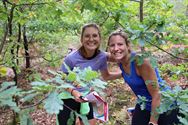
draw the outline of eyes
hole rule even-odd
[[[124,43],[111,43],[110,42],[109,47],[112,47],[119,46],[119,47],[124,45]]]
[[[92,37],[93,38],[98,38],[100,36],[97,34],[86,34],[85,33],[84,38],[87,38],[88,39]]]

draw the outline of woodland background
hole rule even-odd
[[[78,48],[80,43],[80,34],[81,26],[86,23],[93,22],[97,23],[101,28],[102,38],[101,50],[107,51],[106,46],[108,35],[117,28],[121,28],[128,33],[134,49],[141,54],[140,63],[142,63],[143,58],[147,57],[151,59],[154,66],[158,65],[162,76],[172,88],[181,87],[177,89],[177,93],[171,94],[172,97],[177,97],[179,100],[185,102],[180,104],[187,114],[188,108],[187,102],[188,94],[187,88],[188,86],[188,0],[2,0],[0,3],[0,67],[7,67],[0,69],[0,83],[1,87],[0,92],[0,125],[16,124],[29,125],[32,123],[38,125],[50,125],[55,124],[55,115],[51,115],[47,113],[42,103],[47,94],[53,91],[48,85],[46,90],[37,90],[43,92],[43,96],[29,95],[29,99],[22,104],[17,96],[23,96],[18,89],[21,88],[25,93],[31,94],[32,87],[30,83],[34,81],[42,81],[53,77],[53,75],[49,74],[48,70],[58,71],[63,59],[71,49]],[[109,125],[122,125],[129,124],[129,118],[126,112],[126,107],[134,106],[135,97],[128,87],[124,83],[122,79],[112,81],[108,81],[106,98],[110,107],[110,121],[104,124]],[[14,77],[8,77],[4,75],[8,72],[8,67],[12,69],[15,75]],[[110,70],[117,70],[115,64],[109,63]],[[182,124],[187,125],[188,114],[182,120]],[[22,106],[28,107],[22,110],[18,109]],[[182,98],[181,97],[179,93],[183,93]],[[180,92],[182,88],[183,92]]]

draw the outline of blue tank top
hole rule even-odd
[[[140,97],[145,97],[146,101],[145,99],[145,109],[151,111],[151,106],[152,98],[146,86],[146,84],[142,77],[137,75],[135,65],[135,61],[133,61],[135,60],[131,61],[130,68],[130,74],[127,74],[124,70],[122,64],[119,65],[122,72],[122,77],[123,75],[124,80],[129,86],[137,97],[142,96]],[[159,83],[160,90],[164,91],[168,89],[170,89],[170,87],[165,85],[163,81],[160,76],[157,68],[155,68],[155,72],[158,80],[158,85]],[[133,56],[136,54],[130,54]],[[136,102],[140,102],[138,97],[138,101]]]

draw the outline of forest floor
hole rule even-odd
[[[124,84],[124,83],[123,79],[117,79],[119,80],[112,81],[108,81],[108,86],[105,91],[106,91],[107,95],[106,99],[109,105],[109,119],[110,119],[108,123],[104,123],[107,125],[124,125],[129,124],[129,117],[126,111],[128,107],[133,107],[135,103],[135,97],[128,86]],[[44,110],[37,107],[34,112],[31,113],[31,116],[35,125],[55,125],[56,123],[56,116],[47,114]],[[173,58],[171,58],[168,54],[162,53],[158,53],[157,51],[156,57],[158,58],[159,64],[165,64],[163,63],[172,64],[175,66],[186,62],[181,60],[180,60]],[[13,114],[11,110],[7,108],[0,108],[0,125],[8,125],[11,121]],[[173,80],[169,79],[170,75],[167,71],[163,77],[168,83],[171,83],[170,86],[181,85],[185,90],[188,86],[188,82],[187,84],[188,78],[186,77],[181,77],[181,76],[175,81],[171,81]],[[34,73],[32,72],[31,71],[23,70],[19,76],[19,83],[23,83],[19,86],[23,89],[29,89],[28,83],[27,79],[33,79],[29,77],[30,73]],[[37,67],[34,71],[40,73],[37,75],[40,75],[45,79],[49,77],[49,76],[46,71],[49,69],[56,70],[56,68],[46,67]]]

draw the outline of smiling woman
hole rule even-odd
[[[83,57],[87,58],[91,58],[91,57],[96,55],[98,53],[101,41],[101,37],[99,28],[98,26],[94,24],[90,24],[90,26],[86,25],[84,26],[82,31],[83,31],[81,35],[81,43],[82,45],[80,49],[79,49],[82,54]]]
[[[104,52],[99,50],[100,45],[101,41],[101,36],[100,31],[98,25],[91,23],[92,24],[87,24],[82,27],[81,38],[80,40],[82,45],[79,49],[72,52],[68,55],[66,57],[63,62],[67,64],[71,71],[75,67],[80,67],[78,68],[83,69],[89,66],[95,71],[100,71],[102,76],[105,80],[109,79],[113,79],[117,78],[121,76],[121,72],[113,73],[113,74],[108,72],[107,65],[107,54]],[[93,115],[93,107],[91,103],[85,103],[83,99],[79,98],[84,95],[80,94],[84,91],[84,88],[80,88],[76,85],[74,89],[70,88],[66,89],[72,96],[67,98],[61,95],[61,93],[59,97],[64,100],[63,101],[66,106],[64,106],[63,111],[62,109],[58,115],[58,117],[59,125],[67,125],[67,122],[70,116],[71,111],[70,109],[74,110],[83,115],[86,115],[89,121],[90,125],[96,125],[95,121],[96,122]],[[65,65],[63,64],[61,68],[61,69],[64,73],[68,74],[68,72]],[[82,108],[86,109],[88,109],[83,112]]]
[[[98,29],[97,29],[93,27],[89,27],[85,29],[85,32],[83,32],[83,36],[80,38],[82,38],[81,40],[83,48],[85,48],[86,54],[91,54],[86,56],[90,57],[90,55],[96,51],[98,51],[100,45],[101,39],[101,37],[98,32],[99,32]]]
[[[172,110],[171,113],[158,114],[156,110],[160,105],[160,94],[159,90],[164,91],[171,91],[170,87],[164,84],[163,80],[161,78],[157,69],[158,68],[152,68],[151,64],[150,64],[148,59],[144,59],[143,64],[139,65],[137,64],[136,60],[130,59],[132,58],[136,58],[136,53],[132,52],[130,48],[130,41],[128,40],[128,36],[122,31],[114,31],[109,37],[108,42],[109,50],[111,54],[111,55],[116,61],[119,65],[120,69],[121,69],[124,80],[127,83],[138,98],[137,104],[136,104],[132,119],[132,125],[170,125],[179,123],[179,121],[177,117],[178,110],[176,109]],[[141,97],[144,97],[145,101],[145,107],[143,110],[142,107],[143,105],[138,102],[141,102]],[[174,105],[176,104],[171,104]]]

